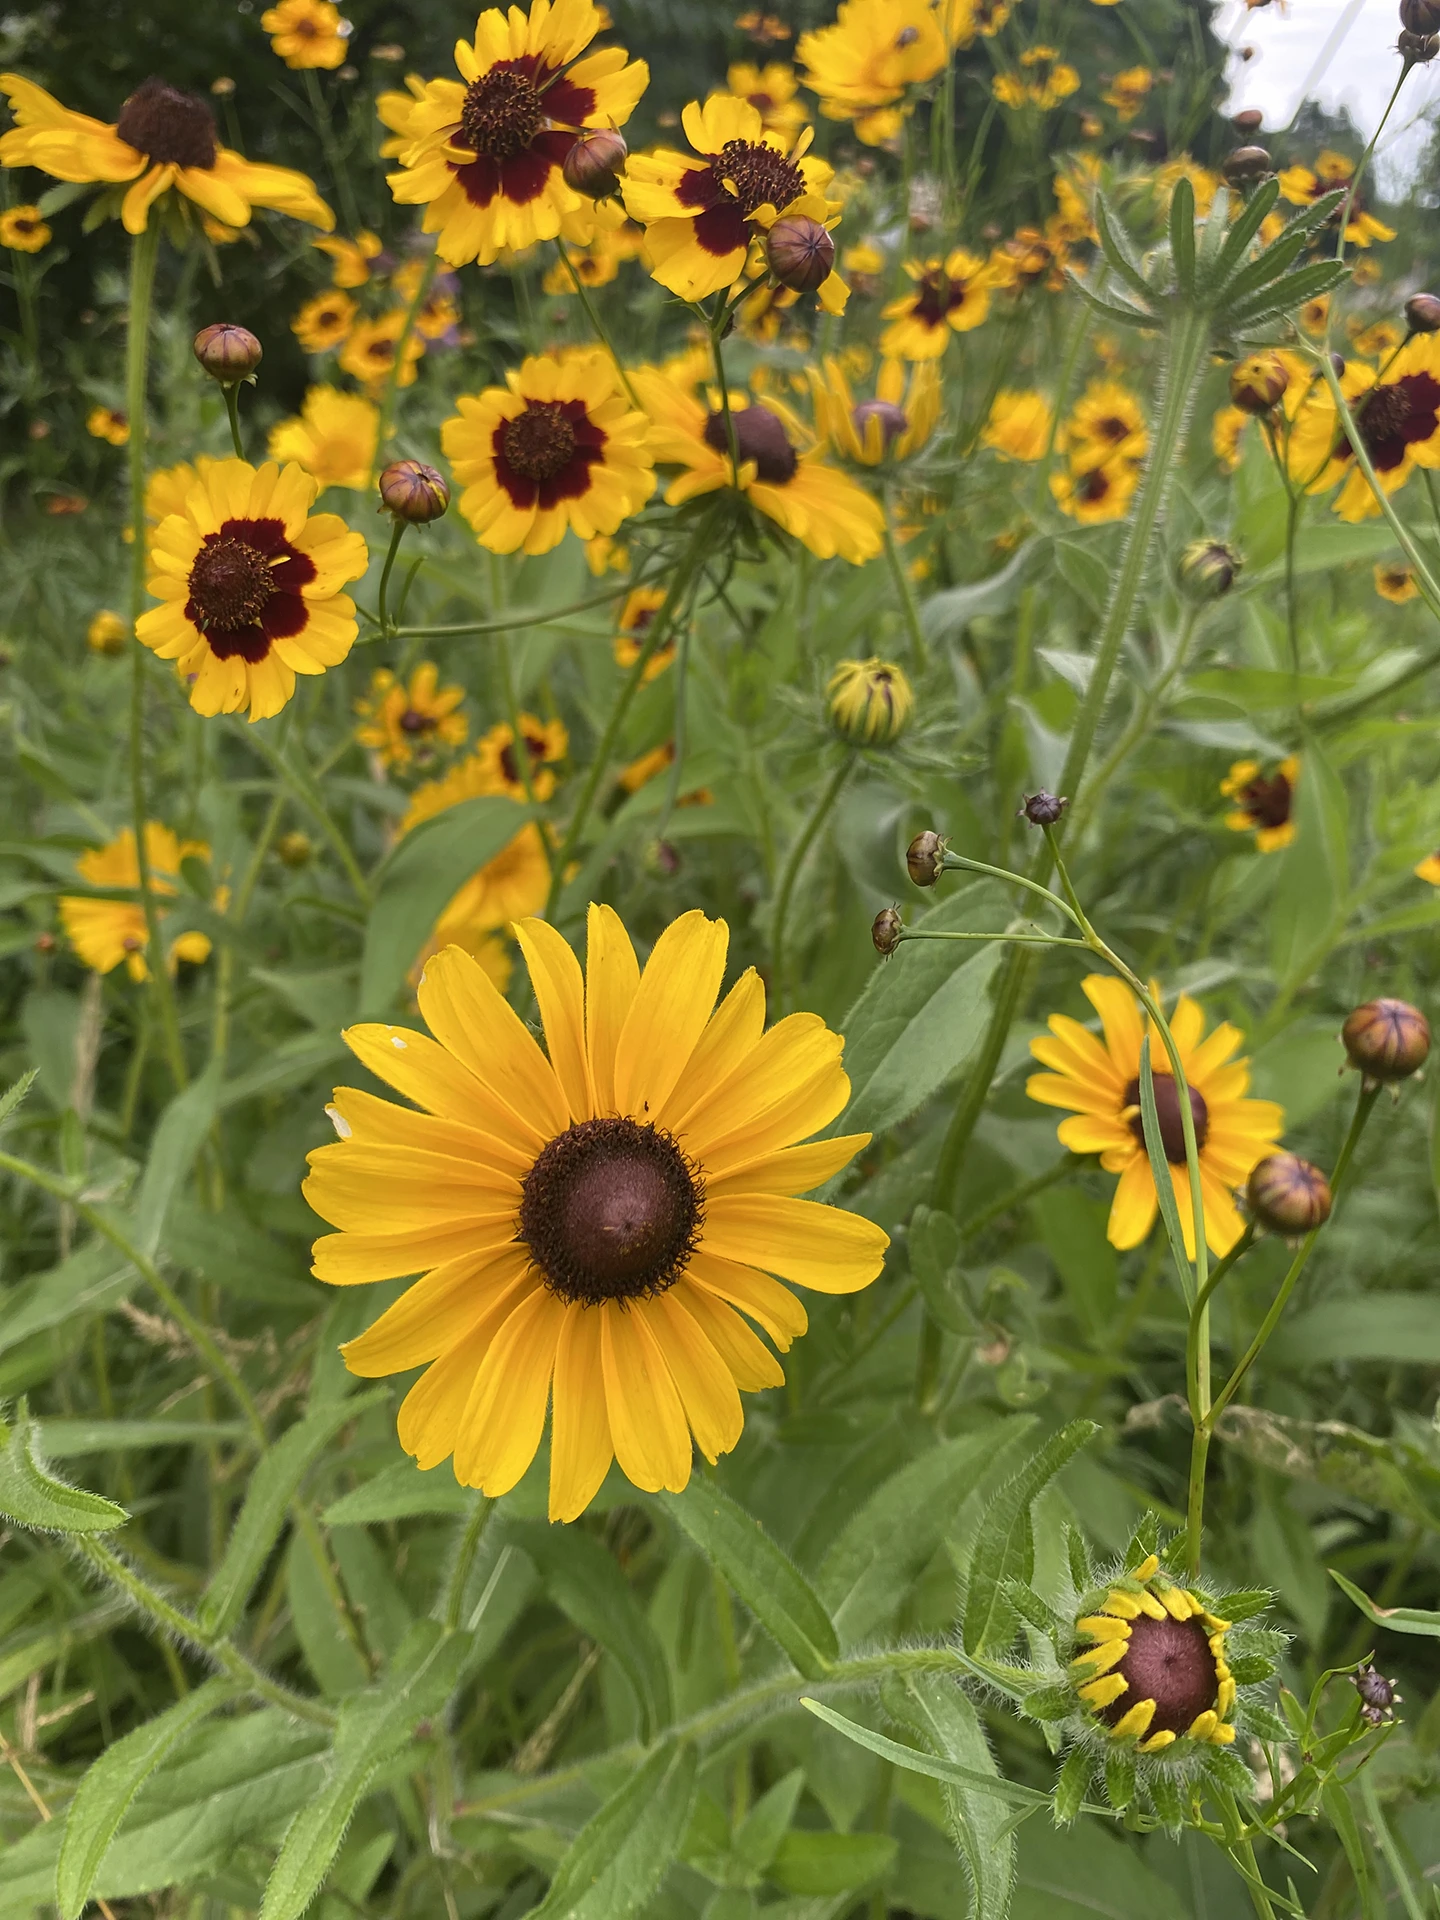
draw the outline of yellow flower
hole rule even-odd
[[[1278,174],[1281,196],[1293,205],[1304,206],[1340,188],[1348,187],[1354,175],[1354,165],[1347,157],[1332,150],[1324,150],[1318,157],[1313,170],[1297,165],[1285,169]],[[1358,193],[1352,202],[1344,236],[1348,244],[1367,248],[1375,241],[1388,241],[1394,238],[1394,231],[1365,211],[1361,197]],[[1330,219],[1337,223],[1344,205],[1342,201]]]
[[[798,86],[794,70],[787,62],[768,62],[763,68],[753,63],[743,62],[730,65],[727,74],[727,87],[730,94],[749,103],[760,115],[764,130],[792,137],[807,123],[809,116],[803,104],[797,99]]]
[[[279,713],[294,692],[295,674],[318,674],[345,659],[358,631],[353,602],[341,589],[367,570],[366,540],[333,514],[309,515],[317,484],[296,464],[255,467],[236,459],[215,462],[188,492],[183,508],[162,520],[151,538],[149,591],[163,603],[140,616],[136,637],[164,659],[173,659],[189,687],[191,707],[205,716],[247,710],[252,721]]]
[[[1416,467],[1440,468],[1440,335],[1414,335],[1386,365],[1382,374],[1356,360],[1348,361],[1340,382],[1382,489],[1388,494],[1400,489]],[[1300,372],[1293,374],[1282,403],[1292,422],[1286,454],[1290,472],[1312,492],[1322,492],[1345,480],[1333,506],[1340,518],[1353,522],[1377,515],[1380,507],[1340,428],[1329,390],[1306,362],[1290,357]]]
[[[1211,441],[1212,450],[1226,472],[1234,471],[1239,465],[1241,456],[1240,438],[1249,416],[1240,408],[1228,404],[1216,411],[1212,424]]]
[[[128,418],[124,413],[104,406],[96,406],[87,414],[86,425],[88,433],[117,447],[127,445],[130,435]]]
[[[1330,302],[1329,294],[1324,294],[1303,302],[1297,310],[1296,316],[1303,331],[1316,339],[1322,337],[1327,330]]]
[[[832,120],[853,121],[859,140],[873,146],[896,135],[908,106],[906,91],[933,78],[947,64],[948,48],[931,0],[841,0],[834,24],[801,35],[796,58],[807,71],[802,76],[804,85],[819,96],[822,115]]]
[[[933,361],[919,362],[910,369],[908,380],[903,361],[884,359],[875,383],[875,397],[856,403],[844,368],[836,356],[825,357],[823,374],[811,365],[809,375],[817,433],[823,442],[845,457],[868,466],[909,458],[926,445],[940,417],[940,380]]]
[[[923,262],[906,261],[905,273],[917,283],[917,291],[888,304],[881,312],[892,323],[881,336],[880,349],[885,356],[915,361],[942,356],[953,332],[965,332],[980,326],[988,316],[992,289],[999,279],[993,266],[967,251],[958,248],[942,259],[936,255]]]
[[[617,631],[612,644],[615,663],[626,671],[633,666],[640,654],[648,629],[667,596],[664,588],[640,586],[633,589],[625,599],[617,623]],[[658,648],[648,661],[642,675],[642,684],[648,684],[665,671],[675,658],[676,646],[673,640]]]
[[[1182,178],[1188,180],[1194,193],[1197,212],[1202,218],[1209,213],[1215,194],[1223,183],[1220,176],[1202,167],[1188,155],[1183,154],[1158,169],[1154,177],[1154,183],[1161,206],[1168,210],[1174,190]]]
[[[1295,839],[1297,830],[1293,815],[1294,790],[1300,777],[1300,761],[1292,755],[1281,762],[1274,774],[1264,775],[1260,762],[1251,758],[1233,763],[1219,791],[1236,802],[1235,810],[1226,816],[1225,825],[1236,832],[1255,832],[1257,851],[1264,853],[1287,847]]]
[[[1226,1657],[1226,1636],[1231,1623],[1211,1613],[1202,1597],[1165,1575],[1153,1554],[1090,1602],[1092,1609],[1074,1623],[1078,1639],[1092,1643],[1071,1661],[1070,1672],[1083,1705],[1103,1724],[1111,1740],[1135,1743],[1136,1752],[1153,1755],[1183,1740],[1224,1747],[1235,1741],[1236,1680]]]
[[[58,901],[63,928],[82,963],[97,973],[107,974],[123,961],[132,980],[142,981],[148,977],[146,916],[143,903],[65,895]],[[145,849],[150,875],[150,896],[156,903],[176,897],[181,864],[186,858],[210,859],[210,847],[202,841],[180,841],[170,829],[152,820],[145,825]],[[134,829],[127,827],[106,846],[81,854],[75,863],[79,876],[96,888],[139,891],[140,878]],[[211,942],[204,934],[192,931],[165,942],[163,932],[164,914],[159,915],[168,968],[173,972],[181,960],[199,965],[210,955]]]
[[[992,83],[992,90],[996,99],[1009,108],[1019,109],[1030,105],[1047,112],[1079,89],[1080,79],[1074,67],[1060,60],[1058,50],[1050,46],[1036,45],[1020,54],[1019,71],[997,75]]]
[[[332,283],[336,288],[347,289],[362,286],[370,279],[369,261],[378,256],[382,249],[381,239],[372,232],[363,229],[354,240],[339,236],[325,237],[314,240],[312,246],[328,255],[333,262]]]
[[[1031,1055],[1052,1071],[1030,1077],[1026,1089],[1030,1099],[1073,1112],[1058,1128],[1059,1142],[1075,1154],[1098,1153],[1103,1170],[1120,1175],[1107,1228],[1109,1242],[1123,1250],[1139,1245],[1152,1230],[1158,1203],[1140,1117],[1138,1076],[1144,1028],[1142,1011],[1130,987],[1109,975],[1088,976],[1082,989],[1100,1017],[1105,1042],[1068,1016],[1051,1015],[1048,1035],[1031,1042]],[[1204,1014],[1194,1000],[1182,994],[1169,1020],[1188,1086],[1200,1166],[1207,1245],[1221,1256],[1240,1238],[1245,1226],[1232,1197],[1254,1167],[1279,1142],[1284,1114],[1275,1103],[1247,1099],[1248,1062],[1230,1060],[1243,1038],[1234,1027],[1223,1023],[1204,1039]],[[1159,1035],[1152,1027],[1150,1040],[1157,1113],[1187,1252],[1194,1257],[1194,1224],[1178,1094]]]
[[[584,543],[588,570],[594,577],[600,578],[610,571],[625,573],[629,566],[629,552],[625,546],[606,535],[598,535]]]
[[[853,745],[875,747],[891,744],[906,730],[915,704],[913,692],[902,668],[873,656],[865,660],[844,660],[837,665],[827,684],[828,713],[837,732]]]
[[[886,254],[872,241],[868,240],[846,248],[842,253],[841,262],[844,272],[851,276],[856,292],[874,292],[874,288],[865,284],[876,279],[885,272]]]
[[[121,220],[129,234],[144,232],[152,205],[171,189],[229,227],[248,226],[253,206],[275,209],[329,231],[335,218],[304,175],[284,168],[252,162],[220,146],[210,104],[152,77],[129,95],[114,126],[68,109],[35,84],[16,74],[0,74],[0,91],[7,96],[17,124],[0,137],[0,163],[7,167],[31,166],[70,183],[130,183],[121,203]]]
[[[378,408],[362,397],[323,384],[307,390],[300,415],[281,422],[271,429],[267,446],[270,457],[278,462],[295,461],[317,480],[320,492],[333,485],[362,490],[369,485],[374,462],[379,419]]]
[[[1369,358],[1383,361],[1400,348],[1407,337],[1405,331],[1392,321],[1382,319],[1365,326],[1356,318],[1350,322],[1351,341],[1355,352]]]
[[[407,687],[388,669],[377,670],[372,676],[368,695],[356,702],[356,711],[365,723],[355,731],[357,741],[376,752],[385,767],[406,767],[419,755],[429,756],[436,746],[453,747],[462,744],[467,734],[467,720],[455,711],[465,697],[462,686],[438,687],[438,669],[433,662],[424,662],[413,672]]]
[[[1376,592],[1382,598],[1398,606],[1419,597],[1419,588],[1412,569],[1406,564],[1390,562],[1377,564],[1374,569],[1374,584]]]
[[[1116,381],[1092,381],[1066,422],[1065,443],[1073,470],[1079,471],[1114,460],[1138,461],[1143,459],[1149,441],[1144,412],[1130,390]]]
[[[477,21],[475,42],[459,41],[455,56],[460,79],[410,83],[411,95],[386,94],[377,103],[383,122],[399,134],[398,144],[386,144],[400,159],[402,170],[387,176],[397,203],[425,205],[424,231],[439,234],[438,251],[448,264],[493,263],[504,249],[518,250],[559,235],[585,245],[595,236],[596,208],[566,185],[560,171],[581,127],[618,127],[627,121],[649,80],[645,62],[628,63],[623,48],[606,48],[580,58],[601,27],[593,0],[535,0],[530,11],[487,9]]]
[[[33,253],[42,250],[52,239],[52,230],[46,223],[39,207],[32,204],[25,204],[0,212],[0,244],[17,252]]]
[[[93,651],[102,655],[113,656],[123,652],[129,629],[125,620],[112,610],[98,610],[88,624],[86,637],[88,647]]]
[[[347,58],[349,25],[329,0],[280,0],[261,15],[260,24],[263,31],[271,35],[271,50],[293,70],[338,68]]]
[[[1039,392],[1001,389],[996,395],[989,418],[981,435],[982,443],[1007,459],[1030,462],[1042,460],[1050,443],[1053,415],[1049,401]]]
[[[940,16],[948,45],[953,48],[967,48],[977,36],[993,38],[1007,22],[1012,11],[1013,0],[937,0],[937,12]]]
[[[631,380],[651,422],[651,448],[656,461],[684,468],[665,493],[666,504],[675,505],[718,489],[737,486],[755,506],[822,559],[839,556],[859,565],[878,554],[883,544],[884,520],[877,502],[846,475],[824,464],[817,449],[798,451],[801,429],[791,415],[782,418],[775,403],[732,407],[731,418],[739,459],[738,474],[732,464],[723,414],[655,369],[640,369]]]
[[[481,544],[495,552],[548,553],[571,529],[583,540],[615,532],[623,520],[643,507],[655,488],[645,417],[630,407],[608,355],[586,350],[563,357],[534,356],[507,374],[507,385],[457,397],[458,414],[443,422],[441,443],[463,488],[459,507]]]
[[[682,113],[682,126],[695,155],[664,149],[630,156],[621,186],[627,212],[645,227],[645,248],[654,279],[681,298],[694,301],[734,283],[742,273],[751,244],[783,216],[808,216],[823,225],[834,225],[841,207],[824,196],[833,174],[829,164],[808,153],[810,131],[803,132],[788,152],[783,137],[765,130],[759,111],[748,103],[719,93],[703,103],[691,102]],[[816,293],[827,312],[843,312],[847,288],[833,268]]]
[[[1425,857],[1413,869],[1415,875],[1433,886],[1440,887],[1440,850]]]
[[[359,311],[356,302],[346,293],[336,290],[317,295],[305,303],[291,322],[292,329],[303,348],[310,353],[324,352],[342,344],[349,336]]]
[[[1115,109],[1117,117],[1122,124],[1127,124],[1135,118],[1153,85],[1153,75],[1148,67],[1138,66],[1117,73],[1106,90],[1102,93],[1101,98]]]
[[[1050,475],[1050,489],[1062,511],[1082,524],[1098,524],[1124,518],[1138,483],[1138,467],[1126,460],[1109,460],[1080,469],[1071,468],[1059,469]]]
[[[588,247],[570,251],[570,260],[581,283],[590,290],[608,284],[616,278],[622,263],[641,256],[644,242],[643,229],[628,222],[619,229],[601,229]],[[543,292],[552,295],[573,295],[574,284],[564,262],[558,261],[546,271],[542,283]]]
[[[192,463],[182,462],[171,468],[159,469],[152,473],[146,487],[145,510],[147,520],[154,526],[171,514],[184,513],[187,496],[198,481],[203,483],[223,463],[214,457],[201,455]]]
[[[386,382],[394,364],[399,340],[405,329],[406,311],[398,308],[374,320],[359,320],[352,326],[339,355],[339,366],[355,378],[377,388]],[[414,383],[417,363],[425,351],[425,341],[418,329],[413,327],[405,344],[397,384],[404,388]]]
[[[776,15],[762,14],[757,10],[751,9],[743,12],[734,19],[734,27],[761,45],[781,44],[792,37],[793,29]]]
[[[416,788],[400,826],[401,834],[466,799],[501,794],[520,799],[526,794],[514,750],[514,732],[508,724],[501,722],[489,730],[472,754],[442,777]],[[553,765],[563,760],[568,752],[568,733],[560,720],[543,723],[533,714],[523,713],[518,717],[528,759],[531,792],[538,801],[550,799],[556,785]]]
[[[592,1501],[612,1461],[641,1489],[683,1489],[692,1473],[692,1435],[709,1460],[735,1446],[744,1424],[738,1391],[783,1383],[783,1370],[734,1308],[751,1316],[783,1350],[807,1323],[797,1299],[773,1277],[832,1293],[856,1292],[879,1274],[888,1236],[864,1219],[793,1197],[832,1177],[867,1141],[860,1135],[798,1145],[840,1113],[850,1091],[840,1063],[843,1042],[811,1015],[795,1015],[763,1035],[764,987],[751,969],[712,1014],[725,968],[729,930],[692,911],[663,932],[643,970],[614,911],[591,906],[586,973],[556,930],[533,918],[516,927],[539,1005],[546,1051],[469,956],[447,949],[428,962],[417,995],[432,1035],[382,1025],[351,1028],[345,1039],[364,1064],[416,1105],[403,1108],[345,1088],[331,1109],[341,1140],[311,1155],[307,1200],[340,1231],[315,1243],[315,1274],[339,1286],[422,1275],[369,1330],[343,1348],[347,1367],[365,1378],[428,1367],[401,1407],[398,1437],[424,1470],[452,1456],[456,1479],[497,1497],[518,1483],[538,1449],[551,1396],[550,1516],[570,1521]]]

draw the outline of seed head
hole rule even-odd
[[[1272,170],[1271,156],[1267,150],[1257,145],[1247,145],[1234,150],[1223,163],[1222,171],[1227,183],[1233,186],[1243,186],[1252,184],[1261,179]]]
[[[1249,356],[1237,363],[1232,369],[1229,382],[1230,397],[1233,404],[1247,414],[1259,416],[1269,413],[1281,399],[1288,385],[1288,374],[1278,355],[1270,351],[1262,351]]]
[[[426,524],[444,515],[449,503],[448,483],[435,468],[411,458],[393,462],[380,473],[378,484],[382,506],[399,520],[411,524]]]
[[[1189,544],[1183,552],[1180,567],[1181,583],[1194,598],[1202,600],[1217,599],[1229,592],[1243,563],[1238,553],[1225,542],[1214,539],[1201,539]]]
[[[821,223],[808,216],[797,215],[777,220],[768,233],[765,244],[766,260],[772,274],[781,285],[798,293],[814,292],[827,279],[834,266],[835,246],[832,236]]]
[[[223,385],[235,385],[253,378],[263,356],[262,345],[253,333],[237,325],[222,322],[205,327],[194,337],[193,350],[197,360],[206,373]]]
[[[1440,332],[1440,297],[1429,293],[1418,293],[1408,298],[1404,309],[1406,321],[1411,333],[1431,333]]]
[[[303,831],[293,830],[281,836],[276,843],[276,853],[283,866],[296,871],[306,866],[313,856],[313,843]]]
[[[628,157],[627,143],[617,130],[603,128],[581,134],[568,151],[562,165],[562,174],[566,184],[575,192],[593,200],[609,198],[615,194]]]
[[[897,907],[892,906],[881,910],[876,916],[872,924],[872,943],[882,958],[888,958],[900,943],[903,931],[902,917]]]
[[[1417,1008],[1397,999],[1383,998],[1364,1004],[1352,1012],[1344,1024],[1341,1036],[1350,1062],[1371,1082],[1398,1082],[1417,1072],[1424,1064],[1430,1050],[1431,1032],[1427,1019]]]
[[[1056,825],[1069,803],[1068,797],[1058,797],[1042,789],[1034,794],[1024,797],[1021,808],[1017,810],[1017,817],[1023,817],[1032,825],[1040,828]]]
[[[919,887],[932,887],[937,883],[942,867],[945,841],[932,830],[927,829],[918,834],[909,845],[906,856],[907,869],[912,882]]]
[[[1323,1224],[1330,1215],[1332,1203],[1330,1184],[1322,1172],[1310,1163],[1288,1152],[1277,1152],[1264,1157],[1251,1172],[1246,1193],[1252,1215],[1260,1225],[1291,1238],[1302,1236]]]

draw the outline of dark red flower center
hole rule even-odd
[[[400,715],[398,724],[402,732],[412,735],[417,735],[433,730],[437,724],[436,716],[423,713],[412,708],[408,708]]]
[[[517,508],[550,510],[563,500],[581,498],[590,490],[590,467],[603,459],[608,436],[589,419],[583,399],[560,401],[528,401],[523,414],[497,424],[491,441],[496,478]]]
[[[1118,416],[1110,415],[1101,418],[1094,423],[1094,431],[1097,437],[1108,442],[1117,444],[1127,438],[1133,429],[1131,424]]]
[[[531,74],[514,65],[498,65],[469,85],[461,111],[460,124],[464,143],[478,154],[502,162],[512,158],[530,145],[545,124],[546,117],[542,95]]]
[[[1440,425],[1440,382],[1427,372],[1407,374],[1392,382],[1383,382],[1370,390],[1358,412],[1357,423],[1374,466],[1380,471],[1392,470],[1403,462],[1410,446],[1432,439]],[[1336,451],[1343,459],[1352,452],[1348,439],[1341,441]]]
[[[204,635],[212,652],[221,660],[239,656],[254,664],[266,658],[275,639],[294,637],[305,629],[309,615],[300,590],[317,576],[314,562],[287,540],[281,519],[269,518],[227,519],[216,532],[206,535],[191,567],[185,617]]]
[[[1183,1735],[1199,1715],[1215,1707],[1219,1690],[1216,1662],[1205,1627],[1195,1618],[1179,1621],[1167,1616],[1159,1621],[1143,1614],[1132,1621],[1126,1654],[1113,1670],[1124,1677],[1128,1689],[1104,1709],[1102,1716],[1111,1726],[1117,1724],[1132,1707],[1146,1700],[1155,1701],[1155,1712],[1148,1729],[1149,1735],[1164,1731]]]
[[[1289,779],[1282,771],[1269,776],[1258,776],[1241,788],[1237,796],[1238,804],[1257,827],[1273,829],[1286,825],[1291,817],[1293,794]]]
[[[266,555],[239,538],[211,536],[197,556],[191,572],[191,598],[201,613],[197,623],[203,632],[212,626],[231,627],[258,621],[275,590],[270,566]]]
[[[120,139],[155,163],[207,170],[215,166],[218,144],[214,115],[205,100],[172,87],[153,75],[131,94],[122,107],[114,130]]]
[[[1099,505],[1107,498],[1113,483],[1111,477],[1103,467],[1094,467],[1084,474],[1076,477],[1074,484],[1074,493],[1077,500],[1087,505]]]
[[[1156,1072],[1153,1076],[1153,1087],[1162,1145],[1167,1161],[1176,1165],[1186,1164],[1186,1153],[1182,1118],[1177,1087],[1173,1076]],[[1208,1108],[1205,1099],[1194,1086],[1187,1086],[1197,1151],[1204,1147],[1208,1134]],[[1137,1111],[1128,1123],[1132,1135],[1141,1146],[1145,1145],[1142,1116],[1139,1111],[1140,1085],[1138,1078],[1129,1081],[1124,1090],[1123,1100],[1125,1108],[1134,1107]]]
[[[943,271],[937,269],[926,274],[918,284],[914,316],[928,326],[936,327],[944,323],[950,313],[962,309],[970,296],[971,288],[965,280],[951,280]]]
[[[534,481],[551,481],[564,470],[574,456],[577,444],[575,430],[561,403],[531,401],[523,413],[506,424],[503,430],[503,441],[506,458],[517,473]]]
[[[725,144],[711,164],[714,177],[733,192],[742,216],[747,219],[761,206],[771,204],[779,212],[804,193],[805,183],[800,168],[788,161],[782,152],[763,143],[732,139]]]
[[[732,411],[730,418],[741,464],[754,461],[758,479],[771,484],[784,484],[794,478],[798,464],[797,455],[779,418],[764,407],[751,406]],[[724,455],[730,451],[724,412],[711,412],[702,431],[706,445]]]
[[[504,778],[513,786],[521,783],[513,741],[507,743],[501,748],[499,758]],[[530,765],[531,776],[546,758],[546,741],[528,734],[523,738]]]
[[[551,1140],[536,1159],[523,1185],[518,1230],[547,1286],[566,1304],[594,1305],[654,1297],[680,1280],[698,1241],[704,1214],[704,1190],[697,1171],[667,1131],[626,1117],[612,1116],[577,1123]]]

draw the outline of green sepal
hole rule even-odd
[[[1245,1730],[1261,1741],[1277,1744],[1289,1744],[1293,1735],[1282,1719],[1268,1707],[1247,1703],[1242,1714]]]
[[[1168,1830],[1177,1831],[1184,1826],[1186,1819],[1186,1806],[1180,1780],[1173,1772],[1165,1769],[1153,1772],[1147,1779],[1149,1794],[1157,1816]]]
[[[1066,1718],[1076,1711],[1077,1703],[1075,1695],[1069,1688],[1057,1685],[1042,1688],[1025,1696],[1020,1705],[1021,1710],[1027,1717],[1044,1722],[1056,1722]]]
[[[1105,1790],[1111,1805],[1118,1811],[1124,1811],[1134,1797],[1136,1788],[1136,1763],[1132,1754],[1124,1748],[1117,1747],[1105,1756]]]
[[[1237,1686],[1247,1686],[1260,1683],[1272,1677],[1276,1670],[1275,1662],[1262,1654],[1241,1654],[1229,1658],[1228,1663]]]
[[[1211,1747],[1205,1755],[1202,1763],[1204,1772],[1219,1785],[1242,1799],[1254,1800],[1257,1783],[1255,1777],[1240,1757],[1228,1749]]]
[[[1071,1752],[1059,1774],[1053,1796],[1053,1816],[1057,1825],[1071,1825],[1078,1816],[1087,1794],[1093,1771],[1093,1758],[1085,1748],[1077,1748]]]
[[[1054,1634],[1060,1625],[1059,1618],[1026,1581],[1010,1577],[1002,1582],[1003,1594],[1023,1622],[1047,1635]]]
[[[1237,1624],[1265,1612],[1273,1602],[1274,1595],[1271,1589],[1250,1589],[1231,1592],[1218,1597],[1210,1610],[1218,1617]]]
[[[1155,1511],[1151,1510],[1143,1514],[1132,1533],[1125,1555],[1125,1564],[1127,1569],[1133,1568],[1158,1551],[1160,1520]]]

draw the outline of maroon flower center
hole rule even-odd
[[[531,75],[516,66],[497,66],[469,85],[461,111],[460,124],[465,144],[475,152],[501,162],[512,159],[531,144],[544,126],[546,117],[541,92]]]
[[[507,782],[514,786],[520,784],[520,776],[513,742],[507,742],[500,750],[499,758],[502,772]],[[526,735],[524,741],[532,776],[545,759],[546,743],[534,736]]]
[[[1076,478],[1074,485],[1075,497],[1085,505],[1099,505],[1107,498],[1112,486],[1111,476],[1102,468],[1097,467]]]
[[[513,470],[524,478],[538,482],[550,481],[564,471],[575,454],[577,442],[575,430],[560,403],[531,401],[523,413],[503,426],[502,437],[505,456]]]
[[[1240,806],[1257,827],[1273,829],[1286,825],[1291,817],[1293,795],[1289,779],[1282,771],[1270,776],[1258,776],[1241,788],[1237,797]]]
[[[408,707],[400,716],[398,724],[402,732],[412,735],[420,734],[433,730],[437,723],[436,718]]]
[[[1358,426],[1376,469],[1387,472],[1403,462],[1411,445],[1432,439],[1440,425],[1440,382],[1428,373],[1413,373],[1371,388],[1358,414]],[[1348,440],[1342,440],[1336,451],[1343,459],[1352,453]]]
[[[872,417],[880,423],[883,442],[887,447],[906,429],[907,419],[903,409],[894,403],[880,399],[872,399],[860,403],[854,408],[852,418],[857,433],[864,438],[868,422]]]
[[[1150,1735],[1164,1731],[1183,1735],[1198,1716],[1215,1706],[1219,1692],[1215,1658],[1203,1625],[1194,1618],[1179,1622],[1168,1616],[1159,1621],[1143,1614],[1132,1621],[1126,1654],[1113,1670],[1125,1678],[1128,1689],[1104,1709],[1102,1717],[1113,1727],[1133,1706],[1150,1699],[1156,1703],[1148,1731]]]
[[[268,557],[242,539],[213,535],[197,556],[190,577],[190,599],[199,612],[197,623],[202,633],[212,627],[231,628],[258,622],[276,589]]]
[[[523,1185],[518,1230],[547,1286],[566,1304],[596,1305],[651,1297],[672,1287],[683,1274],[696,1245],[704,1215],[704,1193],[696,1171],[668,1132],[626,1117],[611,1116],[578,1123],[552,1139],[536,1159]]]
[[[115,128],[118,138],[155,163],[207,170],[215,166],[218,144],[214,115],[205,100],[174,88],[153,75],[131,94],[122,107]]]
[[[1153,1086],[1162,1145],[1167,1161],[1176,1166],[1186,1162],[1184,1132],[1178,1092],[1173,1075],[1154,1073]],[[1197,1151],[1204,1147],[1208,1134],[1208,1108],[1205,1100],[1195,1087],[1187,1086]],[[1141,1146],[1145,1145],[1142,1116],[1138,1110],[1140,1102],[1140,1085],[1138,1079],[1132,1079],[1126,1085],[1123,1096],[1124,1106],[1138,1109],[1128,1124],[1132,1135]]]
[[[1095,422],[1094,430],[1097,437],[1108,442],[1117,444],[1127,438],[1132,430],[1132,424],[1114,415],[1103,417]]]
[[[712,170],[716,179],[730,188],[738,202],[741,215],[748,219],[761,206],[770,204],[780,211],[803,194],[806,186],[800,168],[788,161],[781,152],[767,145],[733,138],[725,144],[712,163]]]
[[[240,656],[253,665],[266,658],[274,641],[303,633],[310,617],[301,590],[317,577],[314,562],[287,539],[282,521],[274,517],[226,519],[216,532],[206,535],[191,567],[184,616],[205,638],[213,654],[221,660]]]
[[[732,411],[730,419],[741,464],[754,461],[758,479],[771,484],[785,484],[794,478],[798,464],[797,455],[779,418],[764,407],[752,406]],[[725,417],[721,411],[708,414],[703,431],[704,442],[714,451],[724,454],[730,452]]]

